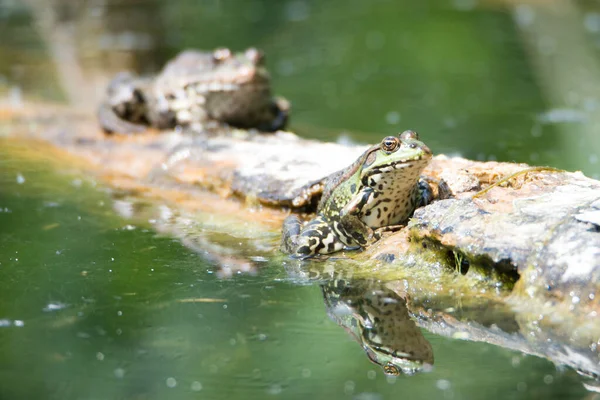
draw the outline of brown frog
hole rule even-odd
[[[156,77],[138,77],[128,73],[118,74],[109,85],[105,99],[101,105],[98,114],[101,126],[108,133],[134,133],[143,131],[150,126],[160,129],[169,129],[178,126],[198,125],[202,127],[222,123],[232,126],[246,129],[255,128],[262,131],[274,131],[284,128],[288,118],[289,104],[285,99],[272,97],[270,86],[270,78],[264,64],[264,54],[255,48],[249,48],[245,52],[233,54],[229,49],[221,48],[211,52],[205,52],[192,50],[184,51],[166,65]]]

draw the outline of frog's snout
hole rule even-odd
[[[423,144],[421,147],[421,148],[425,154],[427,154],[431,156],[432,155],[432,151],[430,149],[427,145]]]

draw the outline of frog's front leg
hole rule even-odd
[[[358,216],[347,214],[340,219],[338,226],[340,231],[344,232],[345,240],[350,243],[355,243],[359,245],[359,247],[366,247],[378,240],[375,231],[363,222],[362,222]]]
[[[368,204],[372,203],[376,192],[370,187],[364,187],[347,203],[345,207],[341,210],[340,215],[342,218],[347,215],[359,215],[365,208]]]
[[[340,212],[340,226],[346,237],[351,238],[354,242],[359,244],[362,248],[370,245],[379,239],[379,237],[374,230],[364,223],[360,218],[364,211],[373,200],[376,192],[370,187],[365,187],[356,194]]]
[[[339,239],[331,227],[329,222],[320,215],[303,226],[301,220],[295,215],[290,215],[284,221],[281,248],[282,251],[289,253],[295,258],[300,258],[302,259],[312,257],[318,254],[327,254],[342,250],[345,246]]]
[[[260,131],[274,132],[281,129],[284,129],[287,124],[289,119],[290,107],[290,103],[286,99],[279,97],[275,97],[269,105],[269,117],[266,122],[261,123],[258,127]]]
[[[176,103],[172,96],[161,93],[156,93],[148,100],[147,117],[150,125],[160,130],[174,129],[178,125],[177,112],[174,106]]]

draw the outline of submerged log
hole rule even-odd
[[[386,236],[364,252],[346,252],[341,255],[354,265],[354,275],[392,281],[408,276],[420,287],[407,294],[416,298],[424,290],[434,294],[436,285],[445,285],[446,293],[461,293],[476,301],[491,298],[518,312],[521,342],[534,336],[537,344],[530,353],[543,355],[562,363],[569,357],[555,357],[556,349],[543,353],[545,339],[570,346],[570,351],[588,358],[593,366],[598,364],[597,345],[600,335],[600,182],[576,173],[530,168],[524,164],[472,161],[457,157],[437,155],[423,173],[433,180],[446,182],[449,197],[417,210],[406,229]],[[218,134],[179,132],[154,132],[128,137],[106,137],[99,130],[93,118],[77,116],[66,110],[31,106],[24,112],[5,112],[0,117],[5,122],[0,134],[4,136],[42,140],[83,160],[87,168],[115,187],[140,190],[157,198],[177,199],[178,207],[193,212],[201,211],[252,222],[263,232],[277,232],[286,213],[308,211],[316,202],[320,188],[300,189],[350,164],[366,147],[303,140],[290,132],[265,134],[240,130],[226,130]],[[171,222],[161,228],[183,238],[181,224]],[[419,314],[422,325],[431,325],[431,308],[424,308]],[[482,194],[482,189],[504,177],[524,172]],[[442,281],[431,282],[431,271],[451,277]],[[284,258],[286,269],[302,268]],[[186,237],[183,242],[194,248],[194,241]],[[211,246],[208,241],[200,241],[199,247]],[[597,368],[584,368],[591,373],[598,374]],[[278,245],[274,234],[271,251]],[[427,142],[427,133],[422,131],[422,139]]]

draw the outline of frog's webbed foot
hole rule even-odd
[[[438,197],[440,200],[453,198],[454,196],[450,187],[447,182],[443,179],[440,179],[437,184],[438,188]]]
[[[405,227],[405,225],[396,224],[398,225],[393,225],[385,226],[378,228],[374,230],[373,235],[376,240],[380,240],[386,232],[396,232]]]
[[[421,177],[418,183],[419,187],[419,191],[421,195],[424,200],[424,204],[417,203],[417,207],[423,206],[431,203],[434,198],[440,200],[452,198],[454,196],[449,186],[445,180],[441,178],[438,179],[427,176],[421,176]]]
[[[345,241],[350,244],[345,246],[347,250],[365,247],[369,246],[377,240],[374,235],[374,230],[360,220],[359,216],[343,210],[341,214],[344,214],[340,220],[338,229],[343,232],[346,238]]]
[[[105,133],[110,134],[116,133],[117,134],[134,134],[143,132],[147,130],[147,126],[143,124],[139,124],[127,121],[118,116],[109,104],[104,103],[99,107],[97,116],[100,124]]]
[[[434,197],[434,193],[428,181],[424,179],[419,179],[418,184],[418,198],[415,203],[417,208],[420,207],[425,206],[429,204],[433,201]]]
[[[346,246],[342,249],[345,251],[354,251],[361,250],[363,247],[359,245],[355,245],[357,246]]]
[[[329,224],[321,217],[317,217],[303,226],[297,215],[290,215],[284,221],[281,247],[282,251],[289,253],[295,258],[304,259],[312,257],[319,254],[327,254],[342,250],[345,246],[339,239]]]
[[[280,97],[275,97],[272,101],[270,105],[271,109],[272,120],[266,123],[259,126],[259,130],[270,132],[274,132],[285,128],[289,120],[289,115],[291,107],[290,102],[284,98]]]

